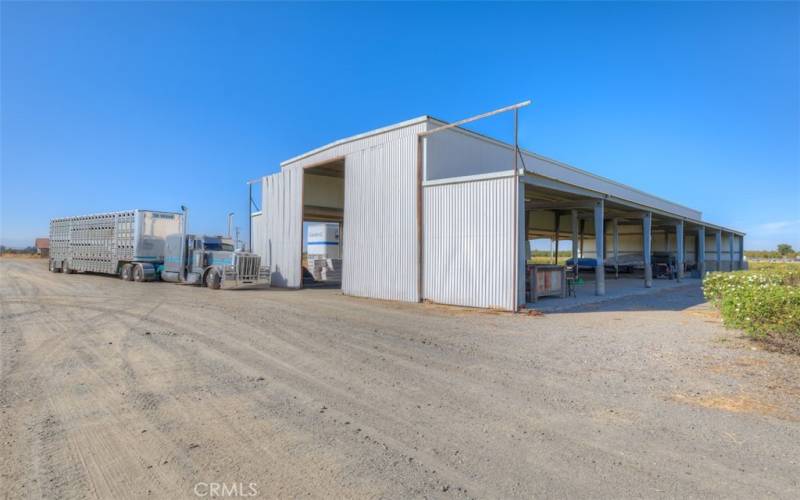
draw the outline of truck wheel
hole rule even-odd
[[[54,262],[51,258],[49,261],[49,271],[53,273],[59,272],[58,271],[58,269],[56,269]]]
[[[220,288],[221,281],[219,273],[215,270],[210,270],[206,275],[205,283],[207,287],[211,289],[215,289],[215,290]]]
[[[131,264],[124,264],[121,269],[120,274],[120,278],[123,280],[127,281],[131,281],[133,277],[132,274],[133,269],[132,268]]]
[[[66,260],[62,262],[62,266],[61,269],[62,273],[67,274],[72,274],[73,272],[69,267],[68,263]]]
[[[142,266],[139,264],[137,264],[133,266],[133,281],[140,282],[144,282],[145,280],[144,270]]]

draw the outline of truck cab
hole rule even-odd
[[[237,250],[233,239],[222,236],[183,234],[174,234],[166,238],[164,265],[160,271],[161,279],[174,282],[204,285],[212,289],[240,287],[246,285],[254,285],[269,284],[270,279],[269,265],[262,265],[260,256],[252,253]]]

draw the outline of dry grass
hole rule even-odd
[[[792,420],[798,420],[791,417],[779,407],[773,404],[762,401],[751,395],[746,394],[728,395],[698,395],[676,394],[671,399],[681,402],[713,409],[737,413],[754,413]]]

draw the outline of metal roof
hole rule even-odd
[[[301,160],[308,158],[341,145],[371,137],[426,122],[434,122],[440,125],[448,125],[447,121],[436,118],[430,115],[423,115],[411,119],[337,140],[291,158],[280,163],[281,169]],[[623,189],[689,210],[700,213],[700,211],[649,193],[625,184],[544,156],[520,147],[522,154],[563,168],[579,174],[588,176],[599,181],[606,182]],[[746,235],[742,231],[713,224],[703,220],[674,213],[675,217],[683,219],[688,222],[740,235]],[[503,147],[513,149],[513,145],[474,131],[460,127],[454,127],[453,129],[487,142]],[[563,179],[556,179],[563,183]]]

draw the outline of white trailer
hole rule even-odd
[[[237,251],[232,240],[227,237],[186,234],[188,211],[184,206],[184,213],[136,210],[54,219],[50,223],[51,250],[49,264],[51,272],[90,272],[117,275],[126,281],[149,281],[160,279],[165,281],[204,285],[214,289],[254,285],[270,285],[269,265],[262,265],[260,256],[247,252]]]
[[[76,271],[112,274],[120,274],[125,264],[144,263],[156,265],[164,262],[165,242],[168,235],[181,233],[182,213],[145,210],[136,210],[126,211],[53,219],[50,224],[51,251],[50,256],[50,270],[54,272],[60,271],[71,273]]]

